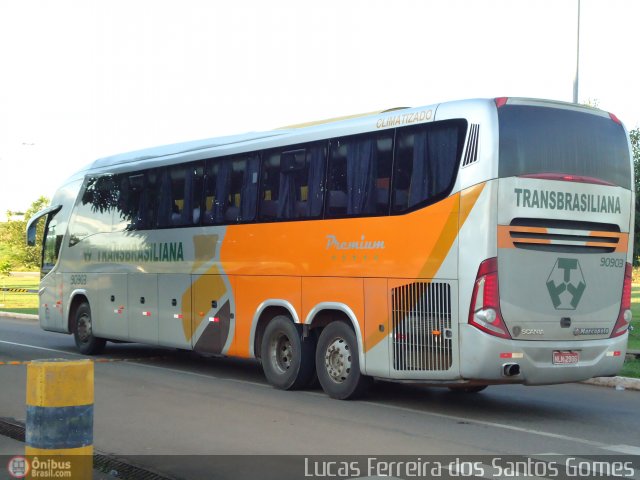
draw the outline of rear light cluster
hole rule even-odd
[[[628,329],[632,319],[631,304],[632,270],[632,266],[630,263],[626,263],[620,310],[617,320],[612,333],[611,338],[623,335]]]
[[[511,337],[501,316],[498,282],[498,277],[497,258],[493,257],[482,262],[479,268],[473,290],[469,314],[469,323],[479,329],[489,334],[503,338],[510,339]]]
[[[609,113],[610,118],[616,123],[620,125],[622,125],[622,123],[618,117],[614,114],[613,113]]]
[[[508,101],[508,97],[499,97],[494,99],[495,103],[497,108],[501,108],[502,106],[506,105],[507,101]]]

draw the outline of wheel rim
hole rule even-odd
[[[78,318],[77,323],[77,334],[78,338],[81,343],[86,343],[90,341],[92,334],[91,319],[88,314],[84,313]]]
[[[277,332],[272,337],[270,343],[270,358],[271,364],[278,373],[285,373],[291,368],[293,361],[293,348],[290,340],[288,336],[282,332]]]
[[[351,371],[352,359],[348,343],[342,338],[336,338],[326,349],[324,358],[326,370],[330,379],[337,383],[342,383],[346,381]]]

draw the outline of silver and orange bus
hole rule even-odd
[[[632,158],[627,130],[613,114],[573,104],[518,98],[456,101],[276,130],[166,146],[100,159],[74,175],[56,191],[50,206],[32,218],[26,232],[32,243],[39,218],[45,221],[39,315],[42,329],[72,334],[81,353],[97,354],[109,340],[135,342],[192,350],[206,354],[260,359],[268,382],[281,389],[305,388],[317,378],[328,395],[345,400],[362,394],[372,379],[427,383],[473,393],[493,384],[553,384],[615,374],[622,367],[631,317],[630,302],[634,198]]]

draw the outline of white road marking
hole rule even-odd
[[[636,446],[628,445],[620,444],[622,445],[611,445],[605,449],[625,454],[640,456],[640,447]]]
[[[82,357],[85,357],[85,355],[79,354],[77,353],[60,350],[42,347],[31,345],[12,342],[0,340],[0,343],[5,344],[21,347],[53,352]]]
[[[633,450],[638,451],[639,447],[627,445],[616,445],[614,446],[599,442],[577,438],[565,435],[510,425],[487,421],[473,419],[466,417],[461,417],[453,415],[428,412],[410,408],[391,405],[383,405],[373,402],[362,401],[361,403],[379,407],[384,407],[390,409],[418,414],[463,422],[524,433],[573,442],[620,453],[629,453]]]

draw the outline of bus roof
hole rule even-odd
[[[214,151],[221,147],[241,146],[257,141],[298,136],[310,137],[331,131],[345,131],[344,134],[360,125],[371,125],[371,118],[376,119],[383,114],[401,111],[423,110],[427,108],[435,111],[437,105],[425,107],[413,108],[402,107],[317,121],[313,121],[279,128],[269,131],[255,132],[183,142],[118,154],[98,159],[88,165],[78,173],[85,172],[89,170],[105,170],[111,167],[120,166],[176,155],[194,153],[202,151]],[[309,140],[303,139],[301,144]]]
[[[459,100],[414,108],[404,107],[347,116],[325,120],[308,122],[263,132],[250,132],[242,134],[191,141],[149,148],[115,155],[97,159],[75,174],[72,178],[90,171],[106,171],[113,167],[126,169],[127,165],[162,159],[166,157],[200,152],[214,155],[217,149],[229,150],[234,147],[241,149],[245,145],[259,143],[259,149],[268,148],[272,142],[275,147],[293,137],[301,143],[341,135],[347,135],[365,131],[394,127],[394,122],[388,122],[413,113],[431,112],[429,119],[434,120],[439,105],[467,103],[470,107],[474,104],[494,105],[495,98]],[[596,114],[607,113],[591,107],[556,101],[519,97],[508,97],[509,103],[515,103],[586,110]],[[382,120],[384,125],[375,125]]]

